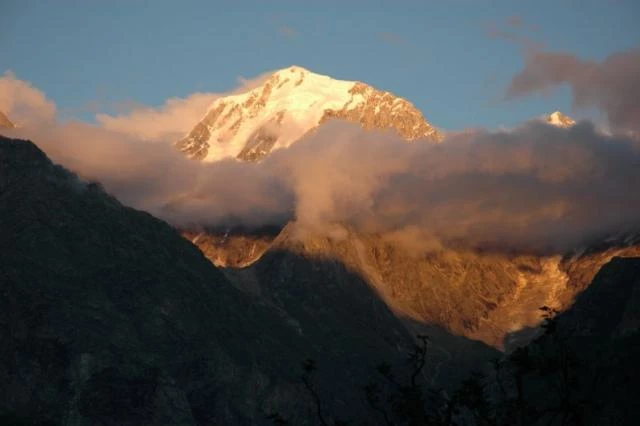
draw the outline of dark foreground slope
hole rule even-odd
[[[637,398],[640,393],[640,258],[614,258],[598,272],[591,285],[578,298],[573,308],[558,318],[556,334],[562,339],[566,339],[575,359],[572,372],[575,378],[569,397],[576,406],[579,417],[585,424],[598,425],[606,424],[633,425],[640,421],[640,408]],[[552,343],[553,336],[539,342],[539,347],[558,351]]]
[[[516,351],[502,362],[498,373],[494,376],[492,385],[494,401],[494,424],[550,425],[636,425],[640,419],[640,407],[636,401],[640,391],[640,258],[614,258],[599,270],[590,286],[577,298],[573,307],[546,324],[546,333],[527,346]]]
[[[357,319],[359,326],[341,327],[339,323],[302,327],[267,301],[235,287],[192,245],[166,224],[145,213],[125,207],[94,184],[83,183],[75,175],[54,164],[31,142],[0,138],[0,418],[42,423],[83,425],[202,424],[264,424],[266,414],[277,411],[296,424],[315,423],[313,401],[299,380],[301,360],[316,358],[323,372],[316,385],[328,412],[340,413],[341,417],[366,419],[368,411],[361,390],[375,364],[383,360],[403,359],[411,338],[385,306],[364,284],[352,294],[362,302],[353,305],[348,317]],[[301,311],[320,302],[310,294],[298,294]]]
[[[628,426],[637,425],[640,418],[640,407],[637,402],[640,386],[640,258],[614,258],[598,271],[589,288],[580,295],[571,309],[555,317],[552,309],[542,307],[550,319],[544,323],[545,332],[528,345],[486,365],[481,371],[469,374],[454,392],[436,392],[429,388],[430,383],[422,377],[410,382],[397,381],[394,369],[378,369],[378,375],[371,376],[374,387],[370,389],[375,398],[371,408],[387,425],[508,426],[598,426],[605,425]]]

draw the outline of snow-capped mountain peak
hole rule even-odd
[[[554,126],[558,127],[567,128],[573,126],[576,122],[571,118],[559,111],[556,111],[551,114],[545,117],[546,122]]]
[[[418,109],[409,102],[390,93],[381,91],[361,82],[337,80],[327,76],[314,73],[300,66],[292,66],[275,72],[261,85],[243,93],[220,98],[213,102],[203,118],[190,133],[177,143],[178,148],[190,157],[207,161],[215,161],[228,157],[251,161],[259,160],[273,150],[288,147],[328,119],[336,118],[359,123],[366,129],[394,129],[408,140],[423,138],[436,141],[440,138],[437,130],[426,121]]]

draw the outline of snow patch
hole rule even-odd
[[[575,123],[575,121],[569,117],[559,111],[556,111],[545,118],[548,123],[557,127],[561,127],[565,128],[573,126]]]
[[[207,113],[222,106],[223,110],[218,116],[217,120],[208,127],[210,133],[208,154],[203,161],[210,162],[237,157],[250,137],[281,113],[281,126],[272,126],[274,133],[283,128],[272,150],[288,147],[307,132],[317,126],[327,109],[339,110],[347,105],[348,109],[354,109],[366,101],[362,95],[348,93],[357,82],[336,80],[329,77],[311,72],[301,67],[294,66],[276,72],[261,86],[247,92],[218,99],[209,108]],[[235,129],[233,127],[237,120],[235,110],[243,123]],[[255,108],[255,102],[264,102],[263,106]],[[244,107],[245,101],[248,106]]]

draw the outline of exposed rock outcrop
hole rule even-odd
[[[0,128],[11,128],[15,127],[14,125],[2,111],[0,111]]]

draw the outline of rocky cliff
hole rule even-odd
[[[2,111],[0,111],[0,128],[12,128],[15,126],[14,125]]]

